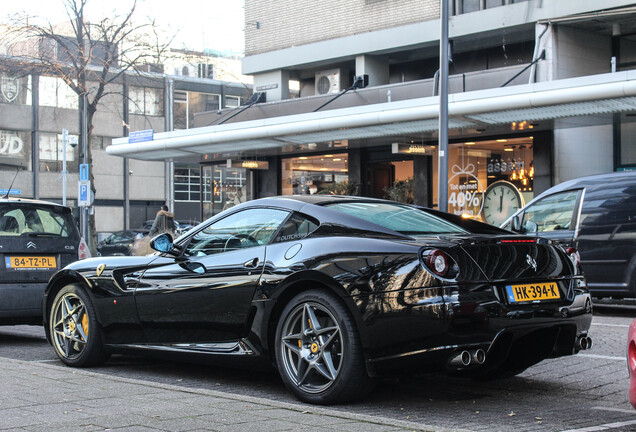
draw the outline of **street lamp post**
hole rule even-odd
[[[449,64],[449,8],[448,0],[440,0],[440,95],[438,149],[438,210],[446,212],[448,209],[448,86]]]
[[[61,175],[62,177],[62,203],[65,207],[67,204],[67,173],[68,175],[67,166],[67,154],[66,154],[68,139],[68,130],[64,127],[62,131],[63,153],[63,163]]]
[[[88,91],[85,91],[82,96],[82,111],[81,126],[82,134],[81,138],[82,142],[82,163],[85,164],[87,163],[87,143],[88,139],[87,122],[87,95]],[[80,214],[81,224],[81,233],[83,238],[90,244],[88,240],[88,206],[82,206]],[[88,192],[90,197],[90,190],[89,192]]]
[[[77,146],[77,136],[69,136],[67,128],[62,128],[63,156],[62,161],[63,163],[61,175],[62,179],[62,203],[65,207],[67,204],[67,179],[68,175],[67,162],[67,145],[69,145],[73,148]]]

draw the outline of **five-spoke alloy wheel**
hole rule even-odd
[[[105,362],[106,356],[102,342],[101,335],[90,299],[83,289],[76,285],[68,285],[57,294],[51,305],[49,319],[49,330],[52,343],[58,357],[67,365],[80,367],[96,365]]]
[[[297,295],[284,309],[278,324],[276,341],[276,356],[278,368],[285,383],[295,394],[298,398],[306,402],[325,404],[343,402],[357,397],[369,387],[369,378],[366,373],[361,349],[354,323],[342,302],[332,294],[321,290],[311,290]]]

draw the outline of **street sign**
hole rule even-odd
[[[87,164],[80,164],[79,171],[79,180],[83,182],[84,181],[89,181],[89,165]]]
[[[90,181],[78,181],[78,206],[83,207],[87,207],[91,205],[90,198],[91,198],[91,194]]]
[[[0,189],[0,195],[21,195],[21,189]]]
[[[152,129],[150,130],[146,130],[130,132],[129,136],[128,137],[128,143],[135,143],[148,141],[152,141],[153,139],[153,135],[154,133]]]

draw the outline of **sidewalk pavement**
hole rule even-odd
[[[111,376],[80,369],[69,368],[61,364],[34,362],[2,358],[0,370],[0,431],[101,431],[105,430],[128,431],[297,431],[307,432],[320,431],[357,432],[402,431],[451,431],[410,422],[344,412],[323,407],[274,401],[269,399],[231,394],[205,389],[195,389]]]

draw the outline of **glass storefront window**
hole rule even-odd
[[[282,182],[281,189],[283,195],[301,194],[301,195],[321,193],[344,194],[351,194],[349,188],[353,186],[348,183],[348,153],[341,153],[339,154],[329,154],[310,156],[305,156],[282,159],[282,165],[281,172]]]
[[[206,219],[212,216],[243,202],[253,199],[253,193],[251,183],[249,180],[250,172],[245,168],[229,168],[223,165],[206,165],[202,167],[203,183],[203,200],[202,204],[203,218]]]
[[[448,199],[448,212],[483,221],[489,222],[483,212],[485,201],[496,186],[506,182],[506,189],[494,190],[495,197],[491,196],[490,199],[499,199],[498,208],[512,212],[525,202],[529,201],[534,197],[533,186],[534,174],[533,157],[534,137],[523,137],[519,138],[498,139],[479,141],[470,141],[449,144]],[[434,202],[437,203],[437,155],[435,154],[433,164],[433,184]],[[503,199],[499,195],[503,190],[509,191]],[[503,218],[506,214],[499,214],[497,220]]]

